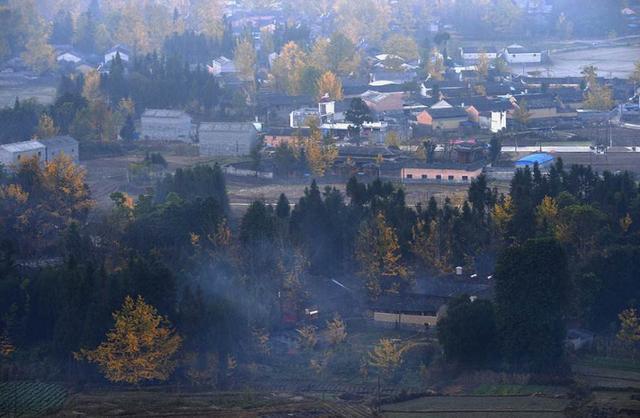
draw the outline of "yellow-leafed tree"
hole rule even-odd
[[[383,338],[379,342],[368,354],[369,358],[368,361],[369,365],[379,370],[384,377],[388,377],[401,366],[403,360],[402,357],[402,351],[399,346],[389,339]]]
[[[181,346],[182,338],[176,334],[168,320],[159,314],[153,306],[146,304],[140,295],[136,300],[127,295],[121,310],[114,312],[113,317],[115,322],[114,326],[106,335],[107,341],[103,342],[94,350],[83,350],[74,354],[77,360],[84,359],[99,366],[105,377],[112,382],[125,382],[131,384],[137,384],[143,381],[156,380],[167,380],[176,367],[174,356]]]
[[[39,138],[43,139],[55,136],[58,132],[58,130],[54,123],[53,119],[48,115],[43,113],[40,117],[39,120],[36,135]]]
[[[338,149],[333,145],[323,143],[322,134],[314,120],[310,124],[311,133],[309,137],[304,140],[304,147],[309,167],[315,176],[323,176],[328,168],[330,168],[333,164],[338,155]]]
[[[627,309],[620,313],[618,317],[620,321],[620,328],[617,334],[617,338],[621,341],[633,344],[640,342],[640,318],[637,311],[634,309]]]
[[[329,99],[338,101],[343,99],[343,95],[342,84],[340,80],[333,72],[327,71],[322,74],[318,79],[316,84],[317,96],[319,101],[327,95]]]
[[[384,214],[379,212],[372,221],[364,224],[360,229],[356,244],[356,258],[360,265],[360,275],[365,279],[368,292],[371,297],[376,298],[384,292],[395,293],[399,291],[402,284],[408,280],[409,276],[407,269],[402,265],[400,249],[397,236],[393,228],[387,224]]]

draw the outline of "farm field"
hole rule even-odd
[[[362,418],[371,416],[372,411],[364,405],[354,405],[336,400],[326,401],[313,396],[288,393],[280,393],[266,392],[262,393],[246,392],[168,392],[146,390],[142,391],[108,391],[93,391],[73,395],[62,411],[56,415],[62,417],[85,416],[112,416],[125,414],[129,416],[198,416],[234,418],[263,417],[283,417],[287,416],[304,417],[324,417],[328,416]]]
[[[430,396],[409,401],[383,406],[382,411],[383,416],[389,418],[446,417],[466,418],[477,417],[512,417],[516,418],[551,417],[564,417],[564,410],[570,401],[563,398],[536,396]]]
[[[17,381],[19,382],[0,383],[0,417],[9,416],[38,416],[57,411],[61,409],[67,396],[67,392],[63,386],[53,383],[25,382]]]
[[[26,77],[20,73],[11,73],[7,74],[0,74],[0,108],[13,105],[17,96],[22,101],[30,99],[35,99],[38,103],[47,105],[53,103],[56,94],[57,80],[51,77],[41,78],[34,80]]]

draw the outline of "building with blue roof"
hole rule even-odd
[[[537,163],[541,167],[546,167],[550,166],[553,162],[554,158],[551,154],[545,153],[535,153],[524,157],[516,161],[515,165],[519,168],[523,168],[527,166],[533,167]]]

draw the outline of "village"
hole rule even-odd
[[[636,336],[637,254],[640,163],[640,0],[629,0],[601,19],[602,30],[591,37],[580,16],[561,11],[555,1],[437,2],[427,9],[412,0],[370,0],[327,7],[292,2],[224,1],[213,29],[204,10],[167,0],[155,8],[119,9],[111,0],[79,2],[78,11],[51,11],[49,41],[0,56],[0,148],[0,301],[14,304],[0,314],[0,415],[112,416],[141,415],[407,417],[478,416],[635,416],[640,410]],[[169,371],[154,372],[153,384],[111,371],[100,362],[100,343],[114,314],[147,307],[174,328]],[[39,364],[55,364],[40,375],[29,347],[53,347]],[[159,16],[165,14],[155,31],[134,30],[137,14],[146,26]]]

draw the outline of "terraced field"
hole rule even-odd
[[[53,383],[25,382],[9,382],[7,383],[0,383],[0,417],[37,416],[57,411],[61,409],[67,396],[66,389],[60,385]]]

